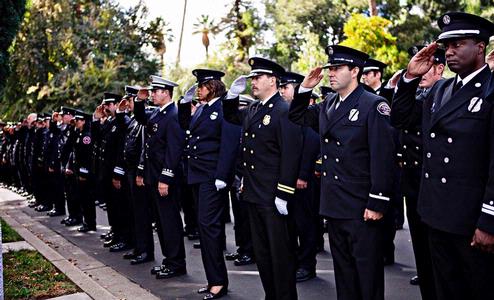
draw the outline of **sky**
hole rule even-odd
[[[201,41],[201,34],[191,34],[194,30],[193,25],[202,14],[208,15],[217,22],[226,15],[231,7],[232,0],[188,0],[187,7],[182,45],[181,57],[180,61],[182,66],[187,67],[193,66],[202,62],[205,60],[205,51]],[[149,10],[149,18],[161,17],[169,24],[175,38],[171,43],[167,42],[167,51],[165,54],[165,62],[168,64],[176,62],[184,4],[184,0],[144,0]],[[210,53],[214,50],[215,46],[226,40],[223,33],[221,33],[216,36],[210,35]],[[139,0],[117,0],[123,7],[127,7],[137,4]],[[256,0],[252,3],[260,2],[260,0]]]

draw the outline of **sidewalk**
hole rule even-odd
[[[0,189],[0,215],[8,223],[29,243],[52,262],[86,293],[95,299],[199,299],[203,296],[196,294],[197,289],[205,285],[206,281],[203,269],[200,251],[192,247],[193,241],[185,240],[187,260],[187,275],[165,280],[157,280],[149,271],[153,265],[158,265],[162,258],[157,237],[155,239],[155,261],[132,267],[127,260],[122,259],[123,253],[110,253],[107,248],[103,248],[99,235],[108,230],[106,212],[98,208],[97,213],[98,232],[87,234],[78,233],[75,227],[66,227],[60,224],[61,217],[50,218],[44,213],[39,213],[28,207],[21,197],[7,190]],[[386,300],[411,300],[420,299],[418,287],[409,285],[409,280],[415,273],[415,269],[409,234],[407,230],[400,230],[395,240],[396,248],[396,264],[386,268]],[[332,259],[329,252],[318,253],[317,278],[297,285],[299,299],[336,299],[336,295]],[[255,265],[236,267],[231,262],[227,262],[229,278],[229,294],[223,299],[262,299],[264,295],[258,272]],[[226,224],[227,248],[229,252],[235,250],[233,228],[232,224]],[[328,249],[327,235],[325,248]]]

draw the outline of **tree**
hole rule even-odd
[[[367,17],[361,14],[353,14],[343,28],[346,39],[339,44],[365,52],[373,58],[382,61],[388,65],[384,73],[389,76],[399,69],[405,67],[408,60],[408,54],[404,51],[400,51],[397,46],[396,38],[389,32],[392,22],[386,19],[378,16]]]
[[[33,110],[38,111],[47,110],[60,105],[70,105],[84,109],[91,109],[95,107],[105,90],[121,92],[125,84],[147,81],[148,75],[158,72],[158,56],[143,52],[144,47],[160,47],[159,40],[164,33],[165,22],[161,20],[147,21],[148,10],[141,1],[134,7],[124,10],[111,0],[74,0],[70,1],[38,0],[32,2],[32,6],[27,11],[13,46],[10,50],[11,56],[10,64],[12,72],[8,78],[3,97],[4,104],[0,109],[4,117],[11,116]]]
[[[180,57],[182,45],[183,36],[185,21],[187,9],[187,0],[184,0],[184,5],[182,17],[181,27],[180,31],[179,44],[177,53],[176,66],[178,67],[180,63]]]
[[[214,20],[210,20],[209,16],[207,15],[201,15],[197,20],[197,22],[193,24],[195,30],[192,34],[201,34],[202,36],[202,43],[205,48],[206,52],[206,61],[208,58],[208,50],[210,42],[209,39],[209,34],[217,34],[219,30],[218,26],[214,24]]]

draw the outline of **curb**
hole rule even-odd
[[[31,245],[42,255],[73,281],[78,286],[93,299],[160,299],[148,291],[144,289],[110,267],[105,265],[96,259],[89,255],[57,233],[32,218],[19,209],[24,200],[17,200],[17,205],[12,205],[14,201],[9,201],[8,206],[4,201],[0,208],[0,216],[15,230]],[[71,257],[65,257],[54,249],[68,246],[73,249]],[[109,286],[105,287],[100,284],[100,282],[110,282]],[[78,261],[83,261],[85,264],[77,264]]]

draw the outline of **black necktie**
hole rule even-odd
[[[327,113],[327,115],[328,119],[329,119],[331,115],[336,109],[340,101],[340,100],[339,96],[328,109],[326,113]]]
[[[461,81],[460,81],[453,87],[453,91],[452,94],[454,94],[463,86],[463,82]]]

